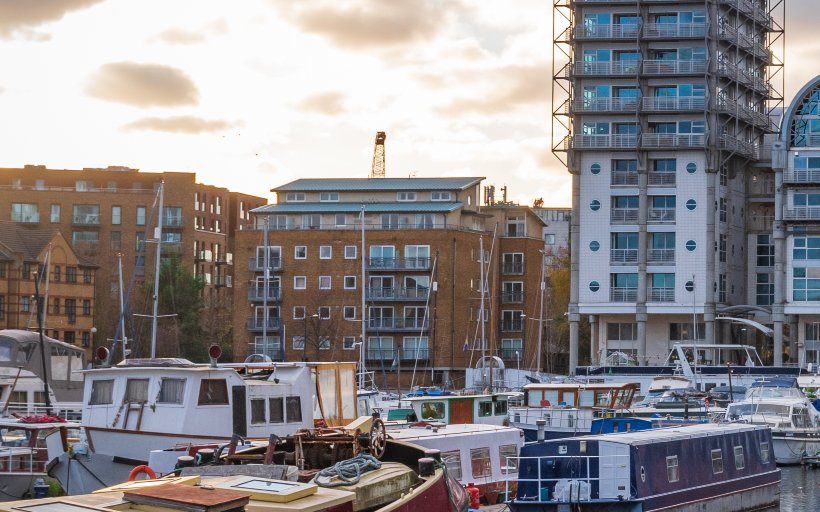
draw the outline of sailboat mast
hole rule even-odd
[[[163,213],[164,179],[159,186],[159,195],[158,225],[155,232],[157,240],[154,289],[153,300],[152,329],[151,354],[151,358],[156,358],[156,352],[157,325],[158,303],[158,297],[161,259],[162,231]]]
[[[484,323],[485,292],[484,273],[484,260],[483,237],[480,237],[480,295],[480,302],[481,300],[479,319],[481,334],[482,362],[482,366],[486,363],[485,359],[486,355],[485,324]],[[490,379],[492,374],[492,365],[490,368]]]
[[[360,349],[359,372],[359,380],[358,389],[364,389],[365,383],[365,366],[366,316],[366,291],[365,254],[366,250],[365,241],[365,205],[362,203],[361,210],[361,275],[362,273],[361,286],[362,291],[361,300],[361,338]]]
[[[264,240],[263,257],[264,261],[263,268],[263,313],[262,317],[263,345],[263,355],[262,359],[264,363],[264,357],[268,355],[268,338],[267,334],[268,312],[268,272],[269,254],[268,239],[269,217],[267,214],[264,221],[263,234]],[[302,341],[306,343],[306,339]]]
[[[541,363],[542,346],[544,311],[545,287],[545,274],[546,252],[546,238],[545,240],[544,250],[542,253],[542,258],[540,286],[540,302],[539,327],[537,347],[537,364],[536,371],[539,375],[542,369]]]
[[[118,255],[119,283],[119,289],[121,312],[120,321],[121,323],[120,330],[122,337],[123,356],[123,360],[127,360],[127,354],[126,350],[127,338],[125,334],[124,309],[123,284],[122,275],[122,256],[120,252]]]

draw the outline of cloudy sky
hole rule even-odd
[[[569,176],[550,152],[551,1],[543,0],[145,0],[0,0],[0,168],[42,163],[50,168],[127,166],[148,171],[194,171],[200,181],[266,197],[270,188],[300,177],[366,177],[369,173],[376,130],[387,132],[387,176],[485,176],[498,187],[508,185],[511,199],[527,203],[541,196],[549,207],[570,205]],[[816,0],[788,0],[786,97],[820,72],[820,40],[814,34],[820,18]]]

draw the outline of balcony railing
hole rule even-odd
[[[471,226],[463,226],[458,224],[442,223],[431,224],[427,223],[403,222],[397,223],[384,223],[378,222],[374,223],[366,222],[364,226],[366,230],[389,230],[393,231],[414,230],[428,230],[435,229],[487,234],[491,236],[492,232],[482,229],[475,229]],[[307,230],[348,231],[350,230],[359,231],[363,228],[360,222],[356,222],[343,225],[337,225],[333,221],[307,227],[303,227],[301,224],[297,225],[270,227],[271,230],[293,231],[300,230]],[[241,231],[264,231],[264,224],[243,224],[239,226]]]
[[[162,224],[163,228],[183,228],[184,226],[183,217],[179,216],[173,216],[169,217],[165,216],[167,217],[163,217],[163,221]]]
[[[249,318],[246,325],[247,329],[252,332],[261,332],[266,327],[268,331],[278,331],[281,323],[280,318],[270,318],[264,319],[260,317],[258,318]]]
[[[255,286],[248,289],[248,300],[253,301],[264,301],[265,297],[265,291],[264,287],[255,287]],[[270,286],[267,290],[267,300],[272,301],[281,300],[282,298],[281,288],[277,286]]]
[[[501,300],[503,304],[523,303],[524,299],[524,291],[504,291],[501,295]]]
[[[641,146],[644,148],[678,148],[703,147],[706,142],[706,134],[677,134],[655,133],[644,133],[641,137]]]
[[[648,294],[647,300],[650,302],[674,302],[675,298],[675,288],[657,287],[649,287],[647,296]]]
[[[750,230],[759,231],[771,231],[773,227],[774,219],[774,215],[754,215],[749,216],[747,214],[748,221],[748,225]]]
[[[732,136],[721,136],[718,141],[719,147],[725,150],[734,152],[752,158],[757,159],[759,154],[759,148],[757,144],[742,141]]]
[[[247,356],[260,355],[268,356],[273,361],[281,361],[282,353],[280,345],[278,341],[269,341],[266,346],[264,342],[251,342],[248,346]]]
[[[784,172],[783,181],[786,183],[820,183],[820,169],[789,169]]]
[[[403,258],[399,257],[386,258],[368,257],[366,260],[366,266],[367,270],[427,270],[430,266],[430,257]]]
[[[11,212],[11,219],[13,222],[33,224],[39,223],[39,213],[19,213]]]
[[[807,220],[816,221],[820,220],[820,207],[793,207],[791,208],[784,208],[783,213],[783,220]]]
[[[217,265],[233,265],[232,253],[218,253],[214,259]]]
[[[520,275],[524,273],[524,262],[503,262],[502,265],[502,275]]]
[[[639,25],[635,24],[597,24],[589,26],[576,26],[574,33],[574,37],[579,40],[590,39],[609,39],[636,38],[639,31]]]
[[[429,327],[429,319],[420,317],[383,317],[379,318],[368,318],[366,322],[368,330],[392,331],[411,330],[427,330]]]
[[[595,76],[632,75],[637,75],[639,67],[639,62],[635,61],[605,61],[597,62],[577,61],[572,67],[572,71],[574,75]]]
[[[750,18],[755,20],[758,25],[763,25],[766,27],[771,27],[772,23],[772,18],[767,12],[760,8],[754,3],[747,0],[720,0],[720,4],[726,4],[735,6],[738,10]]]
[[[610,289],[610,302],[637,302],[637,288],[623,287],[614,287]]]
[[[773,120],[766,114],[752,109],[744,105],[728,101],[719,101],[717,105],[718,111],[738,118],[748,123],[756,126],[768,131],[776,131],[777,128]]]
[[[612,171],[611,176],[611,185],[638,185],[639,180],[637,172]]]
[[[368,300],[426,300],[429,295],[429,288],[407,287],[366,287],[366,296]]]
[[[675,249],[648,249],[647,254],[647,261],[650,263],[675,263]]]
[[[654,208],[650,207],[648,210],[647,221],[660,223],[667,222],[674,222],[676,219],[676,208]]]
[[[501,325],[501,332],[518,332],[523,331],[524,322],[523,318],[518,320],[502,320]]]
[[[181,242],[165,241],[161,243],[161,254],[182,254],[182,246]]]
[[[565,149],[633,149],[637,147],[637,134],[595,135],[579,135],[569,136],[565,141]]]
[[[250,257],[249,262],[249,270],[255,272],[260,272],[265,270],[266,262],[264,257]],[[267,270],[281,270],[282,266],[282,259],[278,257],[269,257],[267,263]]]
[[[707,72],[708,64],[706,60],[645,60],[643,63],[643,74],[650,75],[669,75],[692,74],[703,74]]]
[[[212,251],[208,250],[201,250],[195,252],[195,262],[213,262],[213,255]]]
[[[613,97],[611,98],[605,97],[603,98],[576,98],[573,103],[573,110],[577,112],[600,112],[604,113],[617,112],[633,112],[637,109],[638,103],[638,98],[630,97]]]
[[[366,357],[368,360],[377,361],[381,360],[390,362],[394,360],[395,351],[392,347],[388,348],[383,348],[379,349],[377,346],[374,348],[368,348]]]
[[[523,348],[518,348],[514,349],[502,348],[501,351],[501,358],[505,360],[515,360],[520,359],[523,355]]]
[[[624,223],[633,223],[638,221],[638,208],[611,208],[611,223],[623,224]]]
[[[74,214],[73,217],[73,225],[82,226],[100,226],[100,214]]]
[[[408,348],[402,347],[401,352],[401,356],[402,360],[428,360],[428,348]]]
[[[718,72],[721,77],[728,78],[736,81],[747,87],[752,89],[761,94],[771,97],[773,94],[773,90],[769,82],[749,71],[741,69],[735,64],[727,62],[719,62],[718,67]]]
[[[228,287],[228,288],[232,287],[232,276],[228,275],[218,275],[214,281],[214,285],[218,287]]]
[[[706,108],[706,97],[642,97],[642,110],[653,112],[673,112],[680,111],[703,110]]]
[[[676,184],[676,172],[648,172],[647,179],[648,185],[669,186]]]
[[[638,261],[638,249],[610,249],[610,261],[613,263],[634,263]]]
[[[646,38],[677,38],[704,37],[707,31],[707,23],[702,22],[700,23],[647,23],[643,24],[643,36]]]
[[[772,179],[765,179],[767,180],[758,179],[758,180],[751,182],[749,188],[749,195],[754,196],[762,196],[773,197],[776,191],[775,181]]]

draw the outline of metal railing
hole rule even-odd
[[[572,67],[572,73],[576,75],[594,76],[631,75],[637,75],[640,63],[637,61],[602,61],[598,62],[576,61]]]
[[[397,224],[375,222],[377,223],[365,223],[365,230],[427,230],[434,229],[451,230],[476,233],[488,234],[492,234],[492,231],[480,229],[475,229],[470,226],[462,226],[457,224],[441,223],[430,224],[428,223],[418,223],[412,222],[400,222]],[[299,230],[318,230],[341,231],[351,230],[360,231],[362,227],[361,222],[356,222],[344,225],[337,225],[332,222],[328,222],[317,225],[313,225],[308,228],[304,228],[301,224],[297,225],[270,227],[269,230],[280,230],[284,231]],[[262,224],[244,224],[239,226],[241,231],[263,231],[264,227]],[[408,203],[408,210],[412,210],[412,203]]]
[[[16,190],[25,191],[48,192],[70,192],[93,193],[117,193],[140,194],[156,194],[156,190],[152,189],[110,188],[103,187],[95,188],[84,188],[78,189],[74,186],[70,187],[66,187],[44,186],[40,187],[36,186],[10,185],[0,185],[0,190]]]
[[[820,207],[793,207],[791,208],[784,208],[783,213],[783,220],[820,220]]]
[[[651,263],[674,263],[675,259],[675,249],[653,249],[647,249],[647,261]]]
[[[249,270],[255,272],[260,272],[265,270],[266,258],[262,257],[250,257],[249,262]],[[282,259],[278,257],[267,257],[267,270],[282,270]]]
[[[773,228],[774,220],[774,215],[752,215],[747,217],[748,221],[748,228],[751,230],[758,230],[769,231]]]
[[[228,275],[220,275],[215,277],[214,281],[214,285],[218,287],[232,287],[232,276]]]
[[[723,61],[718,63],[718,74],[722,77],[732,79],[761,94],[771,97],[774,93],[770,83],[763,78],[757,76],[752,72],[747,71],[740,68],[735,64]]]
[[[368,348],[366,356],[367,360],[372,360],[393,361],[395,357],[395,349],[391,348]]]
[[[6,474],[10,475],[19,474],[23,474],[44,473],[47,461],[47,448],[12,447],[4,446],[0,448],[0,474]]]
[[[578,40],[589,39],[596,39],[609,38],[613,39],[630,38],[634,39],[637,35],[639,31],[639,24],[597,24],[585,26],[583,25],[575,27],[574,36]]]
[[[630,97],[605,97],[601,98],[576,98],[573,103],[573,110],[577,112],[633,112],[637,109],[638,103],[638,98]]]
[[[783,181],[787,183],[820,183],[820,169],[789,169],[784,172]]]
[[[369,257],[366,260],[366,266],[367,270],[390,270],[394,269],[407,270],[427,270],[430,266],[430,257],[424,257],[406,258],[396,257],[381,258]]]
[[[637,298],[638,292],[637,288],[623,287],[612,287],[610,290],[610,302],[637,302]]]
[[[674,302],[675,298],[675,288],[657,287],[650,287],[648,290],[648,296],[647,300],[651,302]]]
[[[100,226],[100,214],[74,214],[72,224],[80,226]]]
[[[232,253],[218,253],[214,259],[214,262],[218,265],[233,265],[233,260]]]
[[[647,60],[643,61],[643,74],[650,75],[661,75],[700,74],[706,73],[708,66],[708,60],[662,60]]]
[[[501,295],[501,302],[504,304],[523,303],[524,299],[524,291],[503,291]]]
[[[611,185],[638,185],[639,178],[638,177],[638,173],[636,172],[612,171],[611,176]]]
[[[641,137],[641,146],[644,148],[665,148],[688,147],[703,147],[706,142],[706,134],[677,134],[655,133],[644,133]]]
[[[402,347],[401,352],[401,360],[428,360],[428,348],[408,348]]]
[[[184,222],[182,216],[172,216],[168,217],[162,217],[162,224],[164,228],[180,228],[184,227]]]
[[[610,249],[610,261],[613,263],[634,263],[638,261],[638,249]]]
[[[502,348],[501,351],[501,358],[507,360],[513,360],[520,359],[523,355],[523,349],[521,348],[514,349]]]
[[[753,158],[758,158],[759,150],[758,144],[742,141],[732,136],[723,135],[719,138],[718,142],[719,148],[738,153]]]
[[[252,287],[248,289],[248,300],[253,301],[264,301],[265,297],[265,291],[264,287]],[[281,288],[277,286],[269,286],[267,290],[267,300],[282,300]]]
[[[182,254],[182,246],[181,242],[170,242],[166,241],[161,243],[161,254]]]
[[[774,196],[776,191],[775,180],[771,179],[760,179],[751,182],[749,188],[749,194],[757,196]]]
[[[501,325],[501,332],[518,332],[523,331],[524,323],[523,318],[518,320],[502,320]]]
[[[693,23],[643,23],[643,37],[650,38],[676,38],[703,37],[706,35],[708,24],[704,22]]]
[[[368,300],[426,300],[429,295],[429,288],[411,287],[366,287],[366,296]]]
[[[397,330],[427,330],[429,327],[429,319],[420,317],[383,317],[379,318],[366,318],[367,329],[372,330],[394,331]]]
[[[502,275],[520,275],[524,273],[524,262],[503,262],[502,265]]]
[[[616,134],[614,135],[576,135],[568,137],[565,141],[565,145],[568,145],[567,149],[571,148],[580,149],[593,149],[610,148],[617,149],[621,148],[626,149],[633,149],[637,147],[637,134]]]
[[[706,97],[643,97],[641,105],[643,111],[664,112],[699,110],[704,110],[706,107]]]
[[[630,454],[623,455],[568,455],[535,457],[505,456],[502,465],[508,468],[508,472],[519,472],[518,478],[512,480],[516,487],[513,491],[516,495],[514,501],[525,503],[553,502],[562,503],[577,503],[587,501],[584,494],[580,493],[580,482],[585,482],[589,491],[589,498],[597,499],[601,492],[601,483],[598,484],[598,494],[594,496],[592,483],[613,478],[609,475],[594,478],[592,468],[604,467],[602,460],[609,461],[612,466],[629,466]],[[559,481],[568,479],[567,475],[555,475],[561,478],[542,478],[542,468],[571,467],[576,469],[569,479],[571,481],[566,500],[558,501],[558,497],[554,495],[555,486]],[[524,494],[529,482],[535,483],[531,486],[537,494],[532,496],[528,496]],[[627,499],[632,496],[631,490],[625,490],[620,493],[622,497]],[[510,480],[506,480],[505,492],[510,496]],[[618,498],[613,491],[613,496],[607,496],[603,499],[613,499]],[[537,478],[531,478],[536,468],[537,468]],[[541,497],[545,489],[548,496]],[[584,430],[583,426],[579,428],[580,432]],[[531,464],[526,461],[536,461]]]
[[[658,208],[650,207],[649,209],[648,207],[647,222],[674,222],[676,219],[676,208]]]
[[[273,361],[281,361],[282,353],[279,343],[268,342],[266,347],[265,342],[253,342],[248,345],[247,356],[258,355],[264,355],[269,357]]]
[[[610,215],[610,219],[611,223],[616,223],[620,224],[627,223],[633,223],[638,221],[638,208],[615,208],[611,208]]]
[[[253,317],[248,319],[246,324],[247,330],[254,332],[261,332],[266,327],[270,331],[278,331],[281,324],[280,317],[264,319],[260,317]]]
[[[647,179],[648,185],[652,185],[667,186],[676,184],[676,172],[659,172],[651,171],[647,173]]]
[[[195,252],[195,262],[213,262],[213,255],[212,251],[208,250],[201,250]]]
[[[719,101],[716,108],[719,112],[727,114],[769,131],[776,131],[777,128],[773,119],[764,113],[752,109],[744,105],[726,100],[728,101]]]
[[[32,224],[39,223],[39,212],[35,213],[19,213],[11,212],[11,221],[21,223],[30,223]]]

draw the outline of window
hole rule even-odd
[[[737,470],[741,470],[745,468],[745,460],[743,452],[743,446],[734,446],[735,465]]]
[[[354,306],[344,306],[343,311],[343,318],[346,320],[355,320],[356,316],[356,307]]]
[[[499,400],[494,403],[494,415],[506,415],[508,408],[508,402],[505,400]]]
[[[492,402],[479,402],[479,416],[482,417],[492,416]]]
[[[719,201],[719,214],[720,222],[727,222],[727,200],[724,198],[720,198]]]
[[[332,246],[320,246],[320,259],[331,259],[332,257]]]
[[[113,403],[113,389],[114,379],[109,380],[96,380],[92,381],[92,389],[90,398],[88,404],[91,405],[104,405]]]
[[[339,193],[331,192],[329,193],[320,193],[320,201],[323,202],[338,202],[339,200]]]
[[[666,459],[668,482],[673,483],[679,480],[678,456],[667,456]]]
[[[302,214],[302,229],[317,229],[321,228],[321,215],[317,214]]]
[[[422,420],[431,419],[443,419],[445,416],[444,409],[445,411],[445,406],[443,402],[428,402],[422,403],[421,410],[422,416]]]
[[[720,449],[711,450],[711,455],[713,474],[718,474],[723,473],[722,450]]]
[[[548,245],[554,245],[555,243],[555,239],[556,235],[554,234],[545,234],[544,236],[545,244]]]
[[[294,289],[306,289],[306,277],[304,276],[294,276]]]
[[[514,216],[507,218],[506,227],[507,227],[506,234],[507,237],[522,237],[526,236],[525,221],[525,216]]]
[[[335,217],[335,224],[337,228],[341,228],[346,227],[346,218],[347,218],[345,214],[336,214]]]
[[[306,309],[305,306],[294,306],[293,309],[293,319],[304,319],[305,317],[305,313]]]
[[[397,195],[397,200],[400,201],[416,201],[417,197],[416,192],[398,192]]]
[[[174,404],[182,404],[183,402],[185,385],[186,379],[161,378],[160,391],[157,403]]]
[[[60,313],[60,300],[59,298],[55,298],[54,301],[54,307],[53,311],[55,315],[59,315]]]
[[[289,193],[287,194],[286,195],[286,202],[305,202],[306,198],[306,197],[304,193]]]
[[[99,242],[99,233],[94,231],[74,231],[72,239],[73,246],[80,244],[85,244],[90,247],[94,247],[98,246]]]
[[[774,267],[774,262],[775,248],[772,235],[757,235],[757,266],[761,267]],[[820,237],[816,237],[816,241],[811,244],[814,245],[814,259],[820,259]],[[795,230],[795,242],[794,259],[801,259],[797,250],[797,230]],[[803,248],[804,247],[802,254],[805,259],[805,239],[804,240]]]
[[[295,259],[306,259],[307,255],[307,247],[305,246],[296,246],[294,255]]]
[[[760,444],[761,454],[761,462],[764,464],[768,464],[770,459],[769,458],[769,442],[765,442]]]
[[[91,280],[92,273],[91,269],[83,269],[83,282],[87,284],[92,282],[92,278]]]
[[[68,344],[75,344],[75,332],[71,331],[66,331],[64,337],[64,342]]]
[[[225,379],[202,379],[200,387],[197,405],[229,405],[227,383]]]
[[[269,423],[276,423],[276,424],[285,422],[284,402],[284,397],[273,397],[268,399],[269,405]]]
[[[705,340],[705,323],[697,323],[693,332],[693,325],[690,321],[689,323],[670,323],[670,341],[677,341]]]
[[[143,248],[145,240],[145,233],[143,232],[137,232],[135,236],[135,251],[139,251]]]
[[[123,397],[124,402],[135,403],[142,403],[147,402],[148,396],[148,387],[149,379],[133,379],[129,378],[126,382],[126,388],[124,398]]]
[[[68,316],[68,323],[76,323],[76,299],[65,299],[65,312]]]
[[[83,301],[83,315],[90,315],[91,313],[91,301],[87,299],[86,299],[84,300]]]
[[[460,457],[460,453],[457,449],[456,451],[444,452],[440,454],[443,462],[447,469],[448,474],[457,480],[461,480],[462,476],[462,470]]]
[[[146,223],[146,208],[144,207],[137,207],[137,216],[136,224],[140,226],[144,226]]]
[[[0,319],[4,319],[5,317],[5,296],[0,296]]]
[[[344,279],[344,289],[355,289],[356,287],[356,276],[345,276]]]
[[[38,223],[39,219],[38,204],[28,204],[12,203],[11,218],[12,222],[31,223]]]
[[[319,289],[322,290],[327,290],[331,289],[331,276],[319,276]]]
[[[794,239],[793,259],[798,260],[820,260],[820,236],[812,236],[806,235],[806,226],[794,226]],[[772,258],[771,256],[772,266],[774,265],[774,247],[772,244],[771,250]]]
[[[286,397],[287,423],[298,423],[302,422],[302,416],[301,401],[299,396]]]
[[[617,352],[632,356],[637,353],[637,348],[635,344],[637,340],[637,323],[607,323],[607,347],[608,355]],[[616,365],[625,364],[629,362],[618,358],[612,363]]]
[[[292,338],[293,348],[295,350],[301,350],[305,349],[305,345],[304,338],[303,336],[295,336]]]
[[[451,199],[451,193],[448,191],[444,191],[442,192],[431,192],[431,201],[450,201]]]
[[[490,448],[476,448],[470,450],[472,474],[473,478],[492,477],[492,472],[490,456]]]
[[[57,204],[52,204],[51,207],[51,213],[50,217],[51,223],[59,223],[60,221],[60,215],[61,205]]]
[[[756,305],[761,305],[766,306],[773,305],[774,301],[774,283],[773,274],[762,273],[758,273],[756,277]]]
[[[368,338],[367,359],[375,360],[393,361],[394,351],[393,352],[394,343],[393,338],[384,336],[378,337],[373,336]],[[383,320],[392,320],[392,312],[387,315],[387,318],[370,318],[371,325],[375,323],[374,321]],[[374,309],[378,311],[379,308],[371,308],[371,314]],[[382,308],[385,309],[392,310],[392,308]]]
[[[727,288],[726,283],[726,274],[719,274],[718,302],[726,302],[726,292]]]
[[[90,346],[90,333],[88,332],[82,332],[82,347],[87,348]]]
[[[357,247],[355,246],[345,246],[345,250],[344,255],[345,259],[356,259],[357,257]]]
[[[727,255],[727,250],[726,234],[719,234],[719,261],[725,264]]]
[[[318,309],[318,314],[320,319],[330,319],[330,307],[328,306],[320,306]]]
[[[346,350],[351,350],[355,348],[355,339],[357,339],[353,336],[344,336],[342,340],[343,342],[343,346],[342,348]]]
[[[77,281],[77,268],[75,267],[66,267],[66,282],[69,283],[76,283]]]
[[[110,231],[110,247],[112,250],[119,251],[121,250],[121,231]]]
[[[20,311],[23,312],[29,312],[29,308],[30,306],[29,301],[29,297],[27,296],[22,296],[20,300]]]
[[[120,225],[121,223],[121,206],[112,206],[111,221],[113,225]]]
[[[499,447],[499,454],[502,474],[516,473],[518,472],[517,447],[514,443],[510,445],[503,445]]]
[[[61,276],[61,268],[60,266],[56,266],[55,265],[53,274],[54,280],[55,281],[59,281]]]
[[[251,411],[251,424],[257,424],[266,423],[265,406],[265,399],[261,398],[257,399],[250,399]]]

